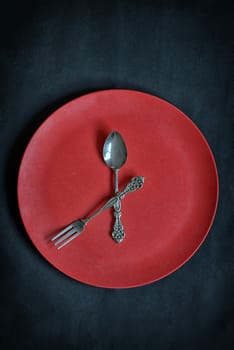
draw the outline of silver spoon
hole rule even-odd
[[[107,166],[114,171],[114,185],[115,193],[118,193],[119,190],[118,185],[118,176],[120,168],[124,165],[127,159],[127,149],[124,141],[121,135],[116,131],[112,131],[108,136],[104,144],[103,149],[103,158]],[[114,211],[115,221],[113,230],[112,235],[113,239],[118,243],[122,242],[125,236],[124,229],[120,218],[121,216],[121,203],[119,199],[114,206]]]

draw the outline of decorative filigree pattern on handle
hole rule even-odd
[[[114,212],[115,219],[114,228],[112,233],[112,237],[117,243],[121,243],[123,240],[125,236],[125,232],[120,218],[121,216],[121,203],[119,199],[114,206],[115,211]]]
[[[121,243],[125,237],[125,233],[120,217],[121,219],[121,201],[125,196],[127,194],[131,192],[133,192],[143,187],[144,181],[144,177],[142,176],[139,176],[132,178],[125,188],[122,192],[116,194],[118,198],[117,202],[114,205],[115,212],[114,210],[115,221],[114,228],[112,233],[112,237],[117,243]]]
[[[127,193],[133,192],[143,187],[144,183],[144,177],[142,176],[136,176],[138,177],[133,177],[129,183],[127,185],[123,191],[118,194],[120,199],[123,199]]]

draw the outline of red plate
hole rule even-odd
[[[20,211],[26,230],[34,245],[51,264],[65,274],[77,280],[96,286],[112,288],[125,288],[139,286],[161,279],[176,270],[190,258],[203,242],[211,226],[216,211],[218,196],[218,177],[214,159],[206,140],[194,123],[179,110],[167,102],[148,94],[127,90],[107,90],[89,94],[71,101],[53,113],[40,127],[32,138],[24,154],[20,168],[18,180],[18,198]],[[126,233],[126,239],[119,245],[110,238],[114,217],[110,208],[90,222],[83,233],[70,244],[59,251],[49,243],[49,237],[75,219],[84,217],[100,205],[113,194],[112,171],[107,168],[102,159],[102,146],[107,135],[114,130],[118,130],[125,139],[128,150],[128,160],[120,172],[120,184],[121,189],[132,176],[141,175],[145,177],[144,187],[139,191],[128,195],[122,202],[122,220]]]

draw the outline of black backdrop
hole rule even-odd
[[[233,97],[234,33],[232,25],[234,12],[231,4],[224,1],[120,1],[103,3],[96,1],[13,1],[1,2],[0,9],[0,122],[1,128],[0,167],[1,171],[0,194],[1,226],[0,253],[1,280],[0,293],[0,329],[2,350],[13,346],[24,349],[129,349],[184,349],[188,350],[205,349],[210,345],[215,349],[231,349],[234,344],[234,279],[233,168],[233,114],[234,110]],[[126,290],[112,290],[97,288],[82,284],[68,278],[47,263],[30,243],[19,217],[16,198],[16,181],[19,163],[25,146],[35,130],[50,113],[72,98],[91,91],[110,88],[128,88],[148,92],[163,98],[174,104],[192,118],[205,135],[214,153],[218,167],[220,183],[220,200],[215,222],[204,244],[191,260],[175,273],[160,281],[147,286]]]

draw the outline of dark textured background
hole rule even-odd
[[[0,255],[1,276],[0,299],[0,329],[2,350],[13,346],[24,349],[114,349],[155,349],[159,350],[182,349],[186,350],[207,349],[210,345],[215,349],[232,349],[234,345],[234,240],[233,207],[234,149],[233,144],[234,126],[233,75],[234,57],[233,21],[234,13],[231,2],[219,1],[124,1],[102,3],[94,1],[62,1],[1,2],[0,9],[0,123],[1,127],[0,168],[0,200],[1,222]],[[16,199],[16,182],[18,167],[24,148],[35,130],[50,113],[70,99],[88,92],[107,88],[129,88],[148,92],[163,98],[174,104],[192,118],[207,138],[216,158],[220,180],[220,200],[215,222],[204,244],[191,260],[175,273],[160,281],[147,286],[126,290],[107,290],[88,286],[70,279],[56,270],[43,259],[31,244],[20,221]]]

